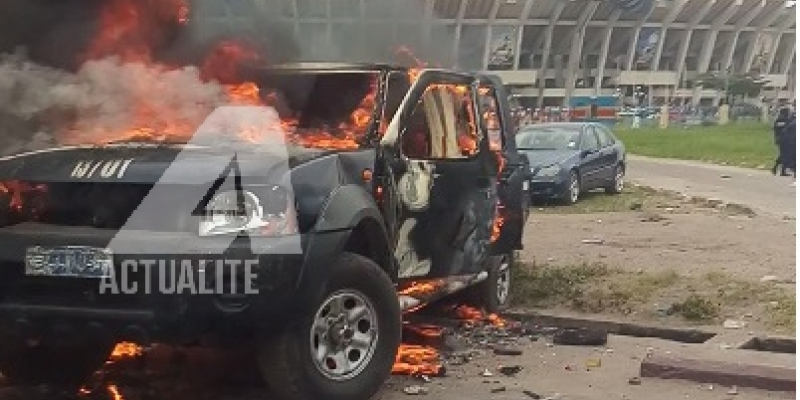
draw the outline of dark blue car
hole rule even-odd
[[[626,164],[625,149],[623,143],[607,128],[600,124],[588,122],[584,123],[550,123],[525,126],[520,129],[516,137],[516,143],[520,153],[525,154],[530,162],[532,176],[529,191],[533,199],[546,200],[556,199],[568,204],[575,204],[583,192],[601,188],[610,194],[618,194],[623,190]]]

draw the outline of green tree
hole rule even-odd
[[[707,73],[698,77],[696,84],[706,89],[718,90],[725,93],[726,104],[732,104],[736,99],[750,97],[756,97],[760,95],[768,82],[758,72],[752,72],[741,74],[731,74],[724,71]]]

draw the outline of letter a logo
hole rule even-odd
[[[138,254],[203,255],[223,254],[236,240],[246,243],[254,255],[274,253],[289,254],[301,254],[300,238],[295,232],[277,231],[260,229],[277,219],[295,219],[293,190],[289,173],[286,133],[282,129],[278,114],[271,107],[253,106],[230,106],[217,108],[205,121],[166,169],[161,177],[108,245],[117,254]],[[276,201],[285,203],[287,211],[265,222],[264,211],[266,203],[274,210]],[[174,232],[153,232],[150,226],[164,226],[164,220],[181,222]],[[286,226],[297,227],[297,221],[284,221]],[[165,214],[166,210],[179,210],[180,215]],[[279,188],[282,196],[272,196]]]

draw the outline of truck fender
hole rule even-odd
[[[387,233],[382,215],[370,194],[362,187],[355,185],[343,185],[334,190],[325,204],[310,235],[311,239],[307,248],[304,265],[299,278],[299,291],[305,298],[314,299],[319,297],[326,281],[328,280],[330,271],[327,266],[345,250],[353,235],[361,233],[375,247],[387,247],[380,250],[382,262],[366,254],[361,254],[376,261],[393,280],[396,278],[395,268],[388,245]]]

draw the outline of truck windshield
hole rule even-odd
[[[366,134],[375,114],[376,103],[375,98],[379,76],[373,72],[299,72],[266,73],[258,78],[257,82],[262,103],[277,111],[284,129],[288,136],[288,141],[305,147],[339,149],[358,148]]]

